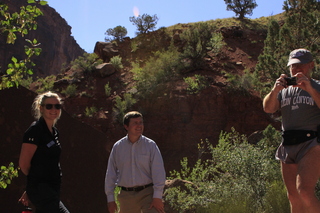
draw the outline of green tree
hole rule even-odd
[[[205,63],[204,58],[207,54],[208,50],[212,47],[212,39],[214,34],[213,33],[215,29],[215,26],[210,25],[206,22],[198,22],[200,23],[196,23],[186,30],[181,34],[181,39],[185,41],[185,43],[183,51],[181,55],[181,59],[185,61],[185,65],[189,68],[189,71],[192,71],[196,69],[202,68]]]
[[[114,40],[123,41],[123,39],[127,34],[127,29],[125,27],[121,26],[118,26],[114,28],[110,28],[104,33],[109,36],[113,36],[113,38]],[[113,40],[111,39],[106,37],[105,40],[108,41]]]
[[[132,22],[133,25],[136,25],[138,32],[136,32],[137,35],[146,33],[155,29],[157,23],[159,19],[156,14],[152,16],[151,16],[147,14],[143,14],[141,17],[140,15],[137,17],[133,16],[129,18],[130,22]]]
[[[244,15],[249,15],[251,16],[253,12],[252,11],[258,6],[255,1],[256,0],[224,0],[227,6],[227,10],[229,11],[233,11],[236,15],[237,16],[239,16],[239,19],[242,19],[246,16]]]
[[[46,1],[38,0],[28,0],[28,5],[20,7],[20,11],[12,13],[8,11],[8,6],[0,1],[0,34],[7,36],[6,43],[10,44],[14,44],[18,34],[22,37],[26,36],[30,30],[37,30],[37,25],[36,18],[44,14],[41,11],[36,5],[32,6],[31,4],[34,3],[42,5],[46,5],[48,3]],[[14,57],[11,58],[12,63],[9,63],[6,72],[0,72],[0,90],[3,89],[13,87],[14,85],[18,86],[21,79],[27,74],[33,74],[31,67],[36,65],[32,62],[31,57],[35,55],[37,56],[41,53],[41,48],[37,47],[39,45],[36,39],[31,40],[26,38],[26,41],[30,46],[25,45],[24,48],[26,54],[26,58],[19,61]],[[1,166],[0,173],[0,188],[6,188],[11,182],[12,178],[17,177],[18,175],[17,169],[14,168],[14,164],[10,162],[9,167]]]
[[[6,43],[10,44],[14,44],[18,36],[24,37],[28,34],[30,30],[37,30],[37,25],[36,18],[44,14],[38,9],[37,4],[43,5],[47,4],[47,2],[42,0],[38,1],[32,0],[28,0],[29,5],[20,7],[20,11],[18,12],[11,13],[7,10],[9,9],[7,5],[0,2],[0,34],[7,37]],[[33,75],[32,67],[36,65],[32,61],[32,56],[38,56],[41,52],[41,48],[38,48],[39,44],[36,39],[25,39],[27,44],[24,47],[26,58],[21,60],[19,60],[12,55],[11,61],[8,65],[7,71],[2,71],[0,75],[0,89],[8,88],[19,85],[19,81],[28,75]],[[30,5],[35,3],[37,5]]]
[[[262,95],[266,93],[274,83],[275,79],[279,77],[281,73],[289,74],[287,66],[286,66],[289,54],[293,49],[302,48],[307,48],[313,53],[318,63],[320,61],[316,56],[320,45],[320,41],[319,37],[320,33],[320,23],[318,19],[320,15],[319,4],[318,0],[292,0],[283,2],[285,3],[283,7],[285,11],[284,16],[284,20],[281,25],[276,20],[272,19],[270,20],[268,28],[268,34],[265,43],[263,53],[258,58],[258,62],[255,71],[255,75],[263,82],[256,86],[259,88]],[[317,69],[313,77],[319,78],[319,76]]]

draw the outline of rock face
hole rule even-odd
[[[6,44],[6,35],[0,35],[0,62],[1,72],[5,72],[6,69],[9,62],[11,62],[11,57],[13,56],[19,59],[25,58],[24,45],[27,45],[26,38],[32,40],[35,38],[42,45],[38,46],[43,49],[39,57],[35,57],[34,62],[36,65],[34,69],[35,76],[44,77],[46,76],[60,73],[60,71],[62,64],[67,64],[71,61],[82,55],[85,51],[79,46],[71,35],[71,28],[67,23],[54,9],[47,5],[43,6],[39,6],[44,15],[37,18],[38,25],[38,29],[34,31],[30,31],[28,35],[23,38],[19,37],[14,44]],[[26,4],[24,0],[3,0],[2,2],[8,5],[10,11],[19,11],[19,7]]]

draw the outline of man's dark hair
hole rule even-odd
[[[136,118],[140,117],[143,118],[142,114],[137,111],[131,111],[124,115],[123,120],[123,124],[127,126],[128,126],[131,118]]]

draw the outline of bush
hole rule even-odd
[[[212,40],[210,44],[210,40],[213,36],[214,26],[212,26],[205,22],[198,22],[200,23],[195,23],[191,28],[185,31],[181,34],[181,39],[185,41],[187,43],[184,47],[183,53],[181,55],[181,59],[185,60],[186,61],[186,65],[192,70],[198,69],[203,67],[204,65],[204,58],[207,54],[208,47],[211,46],[212,48]]]
[[[144,67],[140,67],[137,63],[132,63],[133,69],[131,70],[134,74],[133,78],[136,82],[136,87],[138,91],[139,95],[145,97],[154,92],[154,90],[162,84],[170,80],[179,73],[182,68],[179,58],[179,54],[176,49],[172,48],[167,51],[162,51],[164,52],[157,51],[151,59],[147,61]]]
[[[111,87],[109,85],[109,81],[106,85],[105,83],[104,89],[105,87],[105,93],[108,98],[111,94]]]
[[[85,111],[85,115],[88,117],[91,117],[98,111],[96,107],[92,106],[93,107],[86,107]]]
[[[213,33],[208,44],[208,49],[210,49],[213,53],[217,54],[221,51],[222,47],[226,45],[226,44],[223,40],[223,36],[220,32],[218,33]]]
[[[76,59],[70,63],[72,67],[70,68],[74,70],[79,70],[83,71],[84,74],[90,74],[94,70],[96,66],[102,63],[102,60],[94,53],[88,54],[90,53],[84,53],[83,56],[80,56]]]
[[[37,93],[42,93],[46,91],[53,91],[55,79],[56,79],[56,76],[52,75],[51,75],[44,78],[38,78],[37,83],[38,87],[39,86],[37,90],[36,89]]]
[[[123,59],[119,56],[115,56],[110,59],[110,63],[114,66],[115,70],[119,71],[119,70],[123,69],[122,60]]]
[[[239,90],[243,91],[248,92],[255,89],[254,85],[256,85],[256,82],[260,80],[256,77],[255,73],[250,73],[250,71],[249,70],[245,70],[243,75],[227,73],[225,71],[224,73],[227,78],[227,80],[229,84],[229,89],[234,90]]]
[[[77,86],[75,84],[71,84],[69,85],[68,85],[66,89],[61,92],[62,93],[66,95],[66,96],[73,97],[77,94]]]
[[[188,85],[187,91],[191,94],[197,93],[208,86],[208,83],[205,77],[201,75],[197,75],[197,74],[193,77],[188,77],[184,78],[184,80]]]
[[[273,127],[269,126],[263,133],[264,137],[257,145],[249,144],[245,135],[241,135],[233,129],[229,132],[221,132],[217,146],[215,147],[206,140],[206,142],[201,141],[198,147],[200,152],[199,157],[203,156],[203,153],[209,153],[210,157],[206,159],[199,159],[192,168],[186,158],[181,161],[182,171],[174,171],[170,172],[170,179],[179,178],[193,182],[198,187],[188,187],[187,191],[177,188],[172,188],[167,190],[165,200],[171,207],[181,213],[186,212],[228,212],[232,213],[237,212],[249,213],[262,212],[284,212],[290,212],[287,198],[282,180],[278,163],[271,154],[275,152],[277,146],[267,147],[271,141],[279,137],[279,133]],[[276,197],[272,195],[276,193],[280,195]]]
[[[132,96],[130,93],[125,93],[123,97],[123,101],[120,96],[116,96],[115,100],[115,104],[113,110],[115,118],[115,120],[122,124],[122,120],[124,115],[125,115],[132,105],[133,105],[137,102]]]
[[[30,89],[30,85],[34,82],[33,81],[32,77],[29,77],[21,79],[20,78],[19,83],[20,85],[28,89]]]

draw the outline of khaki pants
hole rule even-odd
[[[127,191],[121,190],[118,196],[118,200],[120,204],[120,213],[157,213],[157,211],[155,208],[149,209],[153,199],[153,186],[146,188],[138,192],[132,191]]]

